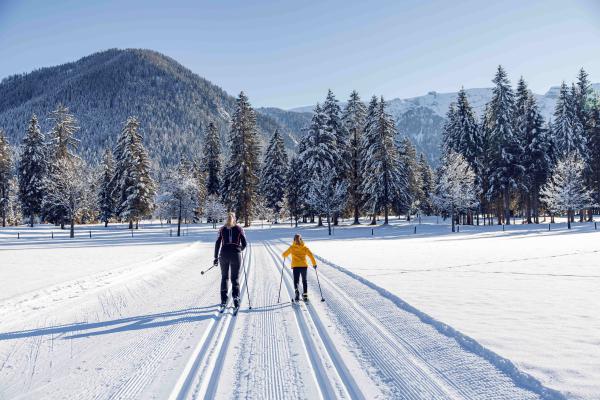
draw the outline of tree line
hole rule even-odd
[[[569,227],[578,211],[580,221],[591,221],[600,201],[600,100],[591,88],[587,73],[581,68],[576,82],[569,86],[562,82],[552,121],[544,121],[535,98],[523,78],[519,79],[516,90],[512,88],[504,69],[500,65],[493,80],[494,85],[492,98],[485,108],[481,118],[477,118],[470,105],[464,90],[459,91],[456,102],[450,104],[443,135],[443,150],[434,199],[438,209],[453,218],[453,223],[461,220],[467,224],[479,223],[480,216],[491,225],[495,216],[498,224],[511,224],[511,217],[522,216],[527,223],[538,223],[542,211],[550,214],[552,223],[555,215],[566,213]]]

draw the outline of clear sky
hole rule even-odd
[[[149,48],[164,53],[234,95],[244,89],[255,106],[276,106],[284,108],[313,104],[324,97],[329,87],[343,100],[356,88],[365,99],[375,93],[389,98],[418,96],[430,91],[455,91],[462,87],[488,87],[498,64],[505,65],[513,84],[522,74],[535,92],[544,93],[550,86],[574,79],[579,68],[584,66],[594,82],[600,82],[600,1],[419,1],[400,0],[370,1],[197,0],[193,1],[113,0],[0,0],[0,78],[74,60],[94,52],[110,48]]]

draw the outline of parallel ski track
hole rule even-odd
[[[416,325],[413,330],[411,321],[399,318],[394,315],[376,317],[365,307],[348,295],[348,286],[344,289],[321,272],[320,278],[327,301],[327,306],[351,340],[361,349],[362,356],[372,365],[388,387],[393,398],[406,399],[505,399],[535,399],[540,397],[529,391],[514,387],[511,380],[488,365],[481,365],[482,360],[474,354],[466,354],[466,358],[454,353],[449,349],[443,349],[444,343],[432,344],[427,348],[416,348],[410,341],[418,338],[421,334],[423,322],[417,322],[421,329]],[[385,310],[381,297],[375,293],[375,299],[366,291],[358,290],[353,297],[363,299],[369,304],[376,302],[378,309]],[[336,278],[343,278],[344,285],[361,286],[360,282],[349,276],[339,276],[341,272],[335,271]],[[401,327],[401,334],[394,330],[392,326]],[[478,373],[479,367],[484,369],[486,373]],[[461,370],[467,374],[459,374]]]
[[[171,393],[168,400],[181,400],[190,398],[197,399],[211,399],[215,398],[219,378],[225,359],[229,341],[237,318],[233,317],[231,308],[232,300],[230,295],[225,312],[221,313],[216,308],[209,326],[195,348],[190,358]],[[247,250],[243,255],[240,285],[240,297],[242,305],[245,299],[247,276],[251,264],[252,250],[252,245],[249,241]]]
[[[332,340],[329,336],[320,318],[312,305],[306,306],[293,306],[304,344],[315,375],[316,382],[324,399],[344,398],[355,399],[365,399],[364,395],[343,361]],[[285,287],[291,302],[293,302],[294,291],[291,271],[287,270],[284,274]],[[277,252],[273,249],[271,244],[264,242],[265,248],[270,254],[274,262],[274,267],[280,274],[281,270],[277,267],[279,260]],[[308,311],[303,311],[303,307]]]

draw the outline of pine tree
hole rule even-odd
[[[375,96],[370,102],[366,125],[361,147],[364,148],[362,169],[365,173],[361,190],[365,207],[373,216],[372,224],[376,224],[376,216],[383,210],[385,224],[389,223],[389,210],[393,205],[405,201],[407,184],[406,177],[401,172],[401,167],[397,148],[394,143],[395,132],[395,126],[391,116],[385,112],[385,102],[382,97],[379,102]]]
[[[359,224],[360,213],[362,206],[362,195],[360,192],[362,177],[361,167],[362,161],[362,151],[361,146],[365,125],[366,109],[357,92],[353,91],[345,108],[342,119],[347,132],[349,133],[350,141],[349,140],[351,154],[348,177],[350,201],[353,211],[354,220],[353,224]]]
[[[8,202],[10,194],[10,181],[12,177],[12,159],[10,147],[2,129],[0,129],[0,214],[2,217],[2,227],[6,227],[6,220],[8,212]]]
[[[600,207],[600,100],[596,97],[591,101],[588,124],[588,135],[587,142],[589,151],[588,168],[586,168],[586,181],[588,186],[592,191],[592,193],[596,210]],[[593,218],[594,212],[591,209],[587,217],[590,222]]]
[[[584,163],[578,154],[571,154],[564,159],[560,160],[554,169],[551,177],[541,191],[543,200],[552,213],[567,212],[568,228],[571,229],[571,223],[575,210],[586,208],[592,204],[592,199],[590,190],[585,187],[583,173],[584,167]]]
[[[527,223],[532,223],[532,215],[535,222],[539,223],[539,194],[541,186],[545,183],[550,172],[553,163],[550,151],[551,147],[550,138],[548,132],[545,128],[543,118],[540,113],[534,95],[526,87],[522,78],[519,86],[525,87],[525,92],[518,91],[516,119],[517,128],[520,145],[523,151],[521,157],[521,163],[526,171],[523,177],[523,186],[521,195],[525,203]]]
[[[10,225],[15,226],[19,225],[22,221],[22,214],[21,203],[19,199],[19,190],[18,179],[14,177],[10,179],[9,186],[9,193],[7,207],[7,221]]]
[[[291,218],[294,218],[296,227],[298,224],[298,219],[302,213],[303,207],[302,199],[305,197],[303,190],[303,175],[302,173],[303,169],[302,160],[297,157],[292,157],[290,161],[287,173],[286,186],[286,196]]]
[[[45,148],[45,138],[40,130],[36,116],[32,115],[28,128],[21,147],[21,156],[18,171],[20,198],[22,211],[24,215],[28,217],[30,226],[33,227],[35,216],[42,212],[42,206],[45,190],[45,181],[48,169],[47,158],[47,154]]]
[[[287,175],[288,159],[283,140],[278,130],[276,129],[270,141],[264,156],[263,167],[261,173],[261,192],[265,202],[266,207],[274,211],[275,217],[281,212],[281,203],[285,195],[285,190]],[[277,217],[274,222],[277,223]]]
[[[406,177],[407,185],[405,193],[406,203],[397,205],[397,211],[400,213],[404,212],[407,216],[407,221],[411,221],[411,214],[418,213],[421,209],[420,201],[423,197],[421,177],[418,164],[416,149],[408,137],[404,136],[401,140],[398,146],[398,150],[401,174]]]
[[[115,159],[115,173],[112,184],[114,189],[113,197],[116,202],[116,213],[123,219],[129,221],[129,228],[133,229],[133,222],[138,223],[139,219],[151,213],[154,207],[155,184],[150,174],[150,164],[147,152],[143,145],[143,138],[139,131],[140,122],[134,117],[129,117],[124,126],[114,151]]]
[[[579,72],[575,89],[575,99],[574,101],[576,109],[576,115],[585,131],[587,128],[592,99],[593,90],[586,71],[582,67]]]
[[[106,228],[109,221],[113,216],[115,212],[115,201],[113,197],[113,189],[112,184],[115,171],[114,159],[111,151],[107,148],[104,153],[102,161],[98,195],[98,201],[100,216],[99,214],[100,221],[104,222]]]
[[[558,99],[555,108],[552,129],[555,146],[556,156],[557,159],[565,158],[569,155],[577,153],[584,158],[586,154],[586,146],[583,126],[577,114],[577,109],[576,104],[577,100],[575,94],[570,92],[564,81],[561,86]]]
[[[522,150],[519,145],[518,136],[515,129],[514,116],[515,104],[513,92],[504,70],[500,65],[493,81],[495,85],[492,98],[489,104],[487,120],[490,138],[490,186],[488,190],[488,196],[493,197],[499,196],[502,200],[503,210],[503,219],[505,224],[510,224],[510,213],[511,191],[519,188],[524,169],[520,162],[520,157]]]
[[[336,159],[335,170],[336,174],[334,181],[346,183],[350,179],[351,173],[352,150],[351,149],[349,133],[344,124],[342,118],[342,112],[338,101],[331,90],[329,90],[325,101],[322,108],[326,118],[325,121],[326,128],[335,138],[335,146],[333,150]],[[338,215],[343,209],[335,212],[333,217],[334,225],[338,225]],[[349,188],[347,184],[340,187]]]
[[[336,139],[332,131],[328,130],[325,122],[327,118],[323,112],[321,107],[318,103],[315,108],[311,122],[302,146],[300,156],[303,161],[303,192],[308,194],[313,186],[318,185],[323,181],[325,174],[332,170],[336,172],[337,155],[331,150],[335,148]],[[322,226],[322,214],[310,206],[316,202],[308,199],[309,212],[319,215],[319,226]]]
[[[478,126],[475,115],[469,103],[465,90],[461,89],[458,93],[456,104],[452,106],[449,112],[449,122],[445,132],[445,137],[444,141],[446,149],[457,152],[465,158],[472,168],[476,168],[476,160],[481,151],[481,144],[479,143]]]
[[[221,184],[220,178],[221,174],[221,144],[219,134],[216,126],[212,121],[208,125],[204,143],[204,154],[203,163],[206,175],[206,190],[208,195],[216,195],[220,194]]]
[[[418,169],[420,174],[421,188],[422,197],[419,202],[420,202],[420,208],[423,213],[428,216],[433,214],[434,211],[433,206],[433,196],[435,188],[435,183],[434,174],[432,169],[428,163],[423,153],[421,153],[419,160],[419,164]]]
[[[256,115],[250,104],[246,95],[242,91],[236,101],[236,110],[233,116],[229,141],[230,145],[230,156],[225,170],[223,186],[223,199],[229,209],[234,209],[243,220],[246,227],[250,226],[253,206],[257,196],[259,180],[258,176],[259,168],[259,157],[260,149],[256,121]]]

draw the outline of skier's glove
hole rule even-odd
[[[314,265],[313,268],[316,269],[317,269],[317,265]]]
[[[216,257],[213,261],[213,265],[216,266],[218,264],[218,260]]]

